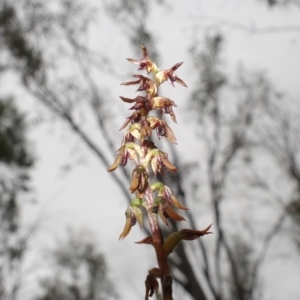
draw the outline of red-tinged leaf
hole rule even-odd
[[[145,238],[138,242],[134,242],[137,244],[153,244],[153,237],[151,236],[149,236]]]
[[[182,236],[183,240],[193,240],[205,235],[210,234],[214,234],[208,230],[211,228],[212,224],[205,229],[201,231],[189,229],[184,229],[180,231],[180,232]]]

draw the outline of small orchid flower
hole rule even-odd
[[[150,189],[152,193],[158,191],[157,196],[165,198],[168,202],[169,203],[177,208],[184,210],[188,210],[188,208],[186,207],[181,203],[179,201],[175,196],[170,188],[159,181],[155,181],[157,182],[153,182],[150,186]]]
[[[128,129],[123,136],[122,145],[129,142],[134,142],[135,139],[142,141],[144,141],[145,137],[147,136],[151,136],[152,129],[151,128],[148,121],[144,119],[145,120],[142,120],[138,123],[134,123],[130,125]]]
[[[158,163],[159,165],[158,172],[162,174],[162,169],[159,167],[164,167],[168,169],[168,170],[172,172],[176,172],[178,171],[176,167],[168,160],[168,155],[165,153],[161,151],[158,152],[159,156]]]
[[[127,143],[120,148],[119,148],[117,152],[117,156],[114,162],[107,170],[109,172],[111,172],[118,168],[119,164],[120,166],[124,166],[127,164],[128,158],[132,160],[137,164],[138,162],[138,157],[141,153],[141,149],[140,146],[132,142],[128,142],[130,143]]]
[[[129,154],[124,144],[117,152],[117,156],[114,162],[107,170],[109,172],[111,172],[115,170],[119,165],[124,166],[127,164],[127,161],[129,157]]]
[[[142,194],[145,193],[145,192],[148,187],[148,181],[149,175],[147,171],[143,166],[139,165],[137,166],[136,166],[132,173],[132,177],[130,186],[129,190],[133,193],[136,191],[137,191]]]
[[[173,111],[172,106],[177,107],[177,106],[174,101],[171,100],[165,97],[154,97],[148,102],[150,102],[149,104],[151,108],[152,109],[160,111],[161,114],[170,114],[171,117],[174,122],[177,123],[176,117]]]
[[[157,92],[157,87],[155,83],[150,79],[149,78],[142,75],[133,75],[133,77],[138,78],[136,81],[130,81],[122,83],[121,85],[127,85],[125,86],[131,85],[140,84],[139,89],[138,87],[137,91],[146,91],[147,95],[154,96],[156,96]]]
[[[135,97],[134,99],[126,98],[122,96],[119,96],[122,100],[123,101],[127,103],[136,103],[130,108],[128,109],[133,110],[141,110],[143,108],[147,108],[148,104],[146,97],[140,96]]]
[[[142,212],[138,206],[140,205],[138,204],[133,203],[138,201],[135,200],[139,200],[141,199],[137,198],[133,200],[131,205],[129,205],[125,212],[126,220],[124,228],[122,232],[119,237],[119,241],[123,239],[130,233],[131,227],[135,225],[137,221],[138,221],[140,228],[143,229],[143,216]]]
[[[155,75],[155,79],[157,84],[160,85],[164,82],[167,81],[172,85],[174,86],[174,82],[176,82],[185,87],[187,87],[187,86],[175,73],[175,71],[184,63],[182,62],[175,64],[173,67],[167,70],[160,71]]]
[[[126,127],[127,127],[128,124],[137,123],[141,120],[141,112],[139,111],[135,111],[131,116],[127,118],[127,119],[119,130],[120,131]]]
[[[159,191],[157,195],[158,197],[160,196],[167,200],[167,202],[171,205],[175,206],[177,208],[184,210],[188,210],[188,208],[186,207],[177,200],[179,199],[176,198],[171,190],[168,186],[164,185],[163,186]]]
[[[185,220],[184,218],[175,212],[171,206],[171,204],[163,197],[159,196],[157,197],[156,197],[153,203],[152,212],[154,213],[158,213],[163,222],[168,226],[168,222],[167,219],[170,218],[174,220],[179,221]]]
[[[164,167],[173,172],[177,172],[177,168],[168,160],[168,155],[165,153],[156,148],[155,148],[147,152],[145,159],[148,165],[151,161],[151,166],[153,171],[156,176],[157,172],[158,172],[163,175],[163,171]]]
[[[172,130],[167,124],[166,122],[155,117],[151,116],[146,119],[150,122],[150,125],[151,129],[156,129],[156,131],[159,139],[162,135],[164,137],[170,142],[174,144],[177,144],[176,138]]]
[[[125,225],[123,230],[119,237],[119,240],[122,240],[130,233],[131,227],[135,225],[136,223],[136,218],[130,206],[129,206],[126,211],[125,213],[126,219]]]
[[[143,58],[138,60],[130,58],[127,58],[127,60],[135,64],[139,65],[139,69],[137,70],[145,70],[148,72],[146,73],[155,72],[158,70],[157,67],[154,62],[152,62],[148,55],[146,47],[145,47],[141,45],[139,46],[142,48],[143,54]]]

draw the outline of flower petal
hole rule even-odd
[[[119,165],[122,159],[122,154],[118,154],[118,155],[114,162],[107,170],[109,172],[111,172],[115,170]]]
[[[174,220],[178,221],[182,221],[186,219],[184,218],[178,214],[173,210],[171,206],[166,206],[164,209],[166,213],[168,216],[169,217]]]
[[[143,215],[141,209],[137,208],[139,207],[131,206],[131,208],[134,214],[136,219],[138,222],[141,229],[143,229]]]
[[[172,198],[172,203],[176,208],[184,210],[189,210],[188,208],[181,203],[179,201],[172,193],[171,200]]]
[[[162,161],[165,167],[172,172],[176,172],[178,171],[176,167],[168,160],[167,154],[161,151],[159,152],[160,158]]]
[[[130,232],[132,226],[131,225],[131,220],[130,218],[126,218],[126,222],[123,230],[119,237],[119,240],[123,240]]]

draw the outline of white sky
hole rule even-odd
[[[142,299],[144,291],[144,281],[147,270],[156,265],[154,254],[150,246],[136,245],[133,243],[145,237],[137,225],[123,242],[119,242],[118,238],[123,228],[126,204],[119,191],[111,180],[111,175],[106,173],[105,168],[86,150],[86,164],[80,164],[69,174],[63,175],[60,169],[66,160],[71,162],[68,134],[61,133],[67,128],[59,124],[43,126],[33,130],[30,134],[34,150],[38,157],[33,176],[33,183],[38,204],[27,206],[24,215],[27,223],[42,215],[43,225],[37,239],[43,243],[39,253],[43,253],[47,245],[51,245],[57,236],[63,234],[65,227],[69,225],[76,228],[85,227],[93,230],[110,266],[112,278],[116,280],[119,292],[125,293],[120,299]],[[236,23],[255,29],[276,26],[300,25],[300,9],[277,8],[269,10],[254,0],[209,1],[190,0],[186,1],[169,1],[171,9],[153,9],[148,25],[158,42],[157,47],[161,55],[162,68],[168,67],[179,61],[185,62],[177,73],[189,85],[193,78],[189,66],[192,62],[187,51],[191,38],[203,40],[203,29],[221,19],[226,36],[224,56],[229,73],[234,70],[236,62],[241,62],[247,67],[253,69],[265,69],[278,88],[287,92],[296,98],[300,96],[300,32],[270,33],[263,34],[246,32],[237,28]],[[109,47],[112,58],[123,67],[127,66],[126,72],[136,73],[136,67],[126,62],[125,58],[134,56],[127,47],[122,47],[125,38],[111,23],[107,25],[106,20],[102,19],[100,26],[101,34],[94,34],[96,47],[106,42]],[[267,286],[275,284],[274,293],[268,293],[264,299],[281,299],[298,300],[300,291],[298,283],[300,279],[287,277],[279,283],[277,275],[266,280]],[[178,140],[178,149],[185,147],[184,117],[179,116],[179,121],[174,130]],[[118,94],[130,96],[131,91],[119,87],[119,77],[111,83],[113,98],[107,100],[119,102]],[[174,91],[166,87],[171,99],[173,94],[178,105],[176,115],[184,105],[178,95],[182,95],[183,99],[188,96],[185,90],[178,85]],[[32,286],[28,286],[24,291],[25,298],[30,295]],[[299,267],[291,266],[295,275],[300,273]],[[119,126],[113,130],[118,131]]]

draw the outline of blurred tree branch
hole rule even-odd
[[[206,150],[206,156],[197,158],[206,171],[204,178],[191,172],[180,173],[169,177],[170,186],[183,203],[193,202],[194,206],[207,204],[208,214],[214,217],[215,239],[213,245],[205,245],[200,239],[195,243],[197,251],[191,251],[192,246],[179,246],[171,262],[180,275],[175,277],[189,296],[195,299],[214,299],[218,300],[233,299],[246,300],[255,299],[259,285],[259,272],[271,242],[280,232],[288,213],[295,216],[299,209],[300,174],[298,161],[299,145],[299,132],[289,115],[284,114],[275,90],[262,73],[249,74],[246,70],[241,70],[236,81],[224,74],[221,56],[223,44],[223,36],[219,34],[207,37],[205,47],[201,49],[196,41],[192,41],[193,46],[190,53],[192,58],[197,79],[189,106],[194,113],[197,124],[199,141]],[[106,168],[111,161],[111,150],[116,148],[110,129],[109,109],[105,103],[106,96],[105,84],[107,67],[112,65],[107,56],[96,59],[85,44],[84,37],[88,29],[90,11],[76,2],[64,1],[64,6],[59,6],[56,15],[46,3],[32,0],[28,2],[36,8],[36,15],[16,2],[1,5],[0,22],[1,54],[11,58],[10,63],[2,66],[3,70],[14,68],[20,75],[26,88],[52,113],[65,123],[78,138],[99,160]],[[267,176],[257,177],[255,171],[260,167],[254,156],[262,153],[266,156],[272,156],[277,162],[276,166],[287,180],[294,182],[295,192],[292,200],[284,197],[278,220],[267,228],[260,234],[253,234],[250,241],[245,238],[237,240],[235,231],[241,230],[241,224],[234,224],[227,214],[234,195],[233,189],[242,191],[244,201],[250,191],[255,202],[260,205],[256,191],[261,189],[272,205],[276,203],[274,194],[268,189]],[[134,44],[142,43],[152,50],[151,57],[155,60],[156,52],[153,36],[147,26],[148,14],[152,7],[149,1],[128,0],[121,3],[109,2],[106,7]],[[284,27],[252,28],[226,20],[217,20],[210,28],[217,29],[222,25],[252,33],[268,33],[278,31],[299,31],[298,27]],[[111,175],[128,202],[131,198],[126,186],[128,178],[125,170]],[[199,221],[197,214],[190,212],[187,222],[196,228]],[[81,113],[89,117],[85,119],[97,126],[97,135],[89,130],[91,124],[85,124],[80,116]],[[200,181],[205,183],[197,194],[190,193],[193,182],[200,186]],[[176,165],[185,164],[179,160],[177,153],[173,150],[173,158]],[[81,295],[77,291],[73,290],[75,296],[80,299]],[[245,280],[242,266],[249,277]],[[252,229],[248,228],[244,231],[246,236]],[[258,243],[259,247],[253,247],[254,241]],[[38,28],[44,28],[42,35]],[[261,183],[254,187],[254,181]],[[172,224],[178,231],[178,224]],[[44,38],[45,46],[40,42]],[[98,78],[102,79],[98,85]]]

